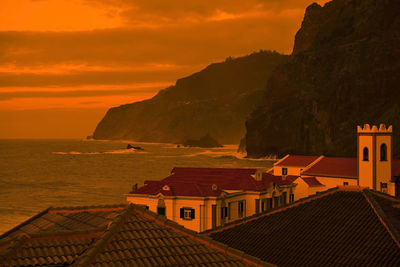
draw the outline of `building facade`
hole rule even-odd
[[[214,228],[236,220],[281,206],[294,201],[295,186],[292,182],[293,176],[277,176],[255,169],[196,168],[174,168],[168,177],[159,181],[146,181],[144,186],[132,191],[126,195],[128,202],[145,206],[146,208],[180,224],[189,229],[200,232]]]
[[[366,125],[357,127],[357,144],[358,158],[315,156],[288,155],[276,162],[273,167],[266,172],[256,169],[202,168],[175,168],[171,171],[171,175],[159,181],[146,181],[144,186],[135,189],[126,196],[128,202],[145,206],[150,210],[197,232],[202,232],[248,216],[263,212],[338,186],[358,186],[371,188],[396,197],[400,197],[400,160],[392,160],[392,126],[386,127],[382,123],[379,127]]]
[[[288,155],[277,162],[274,165],[268,172],[275,175],[280,174],[294,175],[296,178],[292,182],[297,183],[295,196],[295,200],[338,186],[352,186],[356,185],[373,189],[393,196],[400,197],[400,160],[393,160],[392,145],[392,126],[387,127],[382,124],[379,127],[366,124],[362,127],[357,125],[357,158],[351,158],[337,157]]]

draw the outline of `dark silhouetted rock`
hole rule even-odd
[[[183,144],[183,146],[188,147],[194,147],[209,148],[222,147],[222,145],[218,143],[218,141],[213,138],[209,135],[208,134],[204,136],[197,140],[190,139],[185,141]]]
[[[138,146],[133,146],[130,144],[128,144],[127,147],[127,149],[144,150],[142,147]]]
[[[156,96],[148,100],[111,108],[98,125],[94,133],[94,139],[119,139],[155,142],[179,143],[186,138],[196,139],[209,133],[223,143],[238,143],[245,133],[245,122],[246,118],[262,98],[262,93],[271,72],[276,66],[286,61],[289,56],[279,54],[275,52],[262,51],[246,56],[228,60],[224,62],[212,64],[199,72],[178,80],[175,85],[160,91]]]
[[[356,126],[366,123],[375,124],[393,124],[395,136],[400,133],[400,0],[335,0],[327,3],[322,7],[317,4],[313,4],[307,8],[301,29],[297,32],[292,56],[288,62],[280,66],[271,74],[266,87],[263,101],[246,122],[247,131],[246,138],[248,156],[260,157],[272,154],[283,155],[287,153],[344,156],[356,156]],[[400,156],[400,138],[394,138],[394,156]]]

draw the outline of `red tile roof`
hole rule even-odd
[[[258,169],[252,168],[210,168],[190,167],[174,167],[171,172],[173,174],[194,174],[192,173],[201,174],[215,175],[226,174],[255,174],[257,170]]]
[[[392,175],[395,176],[400,176],[400,160],[393,160],[392,165]]]
[[[232,169],[212,168],[174,168],[171,175],[159,181],[146,181],[144,186],[129,193],[134,194],[139,194],[156,195],[160,193],[169,196],[197,196],[201,197],[208,196],[218,196],[225,190],[236,190],[259,191],[265,190],[273,183],[279,186],[291,184],[291,176],[283,181],[281,176],[275,176],[264,172],[260,181],[255,180],[254,175],[257,170],[255,169]],[[168,186],[170,190],[163,190],[164,186]],[[215,184],[216,188],[212,189]]]
[[[343,177],[354,178],[358,178],[357,171],[357,158],[348,158],[328,157],[324,157],[314,165],[308,169],[302,172],[302,175],[323,176]]]
[[[310,187],[317,186],[325,186],[319,182],[317,178],[313,177],[303,177],[300,179],[303,179]]]
[[[311,156],[293,155],[289,155],[288,157],[279,162],[274,166],[286,166],[305,167],[307,166],[319,158],[318,156]]]
[[[71,207],[61,209],[63,210],[72,211],[75,216],[74,220],[95,226],[83,229],[78,225],[71,223],[73,220],[68,219],[62,229],[48,229],[44,232],[19,235],[0,239],[0,266],[4,267],[19,266],[70,266],[81,267],[94,266],[98,267],[117,266],[219,266],[272,266],[257,258],[232,250],[227,250],[226,246],[187,229],[167,219],[133,204],[127,206],[107,207],[107,212],[114,208],[119,214],[108,219],[106,225],[101,225],[102,217],[98,210],[104,211],[104,207],[90,207],[86,209]],[[36,227],[35,221],[29,220],[23,224],[27,226]],[[56,224],[60,218],[52,218]],[[43,217],[43,213],[39,213],[36,217]],[[96,224],[96,218],[100,219],[100,224]],[[54,212],[59,210],[48,209]]]
[[[44,234],[51,232],[60,232],[68,230],[72,228],[79,231],[86,231],[105,227],[118,216],[119,216],[126,207],[126,205],[107,205],[103,206],[91,206],[69,207],[55,207],[47,209],[31,218],[23,223],[0,235],[0,240],[6,238],[14,238],[21,235]]]
[[[244,221],[237,221],[207,233],[212,239],[223,243],[230,247],[241,250],[250,255],[280,266],[322,266],[326,265],[339,266],[349,266],[353,265],[368,266],[400,266],[400,249],[398,245],[398,236],[395,231],[400,225],[397,209],[392,206],[399,201],[389,197],[369,196],[375,193],[369,190],[357,191],[345,191],[341,189],[334,189],[295,203],[284,208],[257,215]],[[371,200],[375,197],[376,201]]]

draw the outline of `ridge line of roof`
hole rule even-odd
[[[311,176],[322,177],[333,178],[337,178],[354,179],[358,179],[358,177],[354,176],[335,175],[330,175],[323,173],[306,173],[306,174],[302,172],[301,175]]]
[[[63,212],[67,213],[68,212],[74,212],[91,211],[95,211],[97,210],[102,211],[103,209],[107,209],[111,210],[120,208],[124,208],[128,206],[125,204],[112,204],[110,205],[100,205],[80,206],[74,206],[54,207],[49,207],[48,209],[49,213]]]
[[[381,223],[389,234],[400,250],[400,236],[399,234],[394,227],[383,211],[380,205],[370,194],[372,194],[372,193],[366,190],[362,190],[363,196],[364,196]]]
[[[237,251],[241,253],[235,253],[229,250],[233,249],[218,241],[213,240],[207,236],[200,234],[192,230],[188,229],[181,225],[162,216],[158,216],[154,213],[141,207],[132,204],[136,212],[160,225],[170,229],[175,232],[183,235],[206,246],[210,248],[218,251],[224,254],[251,265],[258,266],[267,266],[271,267],[276,265],[266,262],[256,257],[249,255],[242,251]]]
[[[64,230],[52,232],[38,233],[28,235],[33,239],[43,239],[50,238],[50,239],[59,237],[78,236],[86,236],[95,235],[101,233],[103,233],[106,229],[107,228],[103,226],[95,229],[85,230],[78,230],[74,231],[70,230]]]
[[[282,158],[274,163],[273,162],[273,166],[275,166],[279,164],[284,160],[290,156],[290,154],[288,154]]]
[[[19,224],[11,229],[0,235],[0,240],[6,237],[11,233],[21,228],[31,222],[47,213],[52,208],[50,207],[46,209],[31,217],[27,220]]]
[[[177,166],[179,167],[173,167],[172,171],[173,170],[178,169],[200,169],[207,170],[205,169],[212,170],[255,170],[259,169],[257,167],[251,168],[245,168],[247,167],[242,168],[240,167],[236,168],[232,168],[216,167],[181,167]]]
[[[323,155],[322,155],[320,156],[315,160],[312,162],[307,166],[305,167],[307,168],[303,169],[304,170],[300,172],[300,176],[303,172],[306,172],[307,171],[319,162],[324,158],[326,157]]]
[[[341,191],[341,188],[337,187],[335,187],[325,191],[297,200],[297,201],[287,205],[276,208],[273,209],[266,212],[261,213],[238,220],[232,222],[223,226],[218,227],[214,229],[209,230],[202,232],[204,234],[208,236],[217,232],[220,232],[237,226],[248,222],[280,212],[284,211],[291,208],[295,207],[326,196],[332,194],[336,192]]]
[[[392,196],[376,190],[370,189],[370,192],[380,197],[382,197],[391,201],[398,202],[400,203],[400,199],[396,198]]]
[[[84,267],[89,265],[96,255],[106,244],[112,237],[117,228],[119,228],[125,220],[126,218],[132,210],[132,205],[128,205],[123,213],[121,213],[118,217],[113,220],[111,224],[108,228],[93,244],[93,245],[81,254],[77,261],[72,264],[74,266],[82,266]]]

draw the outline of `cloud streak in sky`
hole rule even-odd
[[[306,6],[315,1],[309,0],[217,0],[212,1],[196,0],[43,0],[2,0],[0,7],[0,111],[25,110],[35,110],[53,108],[76,109],[103,108],[103,112],[109,107],[145,99],[152,96],[161,88],[174,84],[175,80],[199,71],[211,63],[221,61],[230,56],[241,56],[260,50],[275,50],[279,52],[289,54],[292,50],[295,33],[299,29]],[[0,123],[4,129],[19,123],[12,124]],[[91,115],[97,121],[101,112]],[[47,112],[39,113],[48,116],[57,116]],[[17,121],[24,116],[16,116]],[[38,131],[34,136],[41,136]],[[8,132],[3,132],[3,138]],[[327,1],[321,0],[320,4]]]

